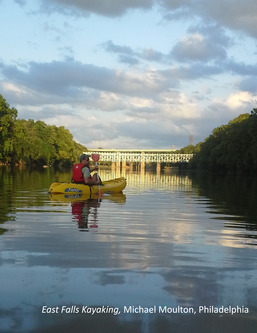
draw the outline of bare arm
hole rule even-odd
[[[100,183],[101,182],[94,177],[90,178],[91,177],[84,177],[84,180],[85,184],[90,185],[96,185]]]
[[[97,171],[98,170],[98,166],[93,167],[91,168],[92,167],[89,168],[90,172],[90,173],[94,171]]]

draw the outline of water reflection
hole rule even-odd
[[[104,173],[105,178],[111,179],[114,178],[125,177],[127,180],[127,184],[135,188],[141,188],[148,189],[155,188],[153,189],[163,190],[167,189],[174,190],[178,189],[185,190],[192,190],[192,180],[189,175],[185,174],[171,173],[160,173],[158,174],[150,172],[132,172],[125,169],[115,170],[112,172],[108,172]]]
[[[192,188],[197,197],[198,202],[208,199],[207,209],[206,212],[212,215],[212,220],[223,221],[224,227],[221,231],[220,240],[220,244],[224,246],[230,246],[240,248],[257,245],[257,205],[253,203],[257,202],[257,178],[239,177],[217,177],[191,174],[190,178],[192,182]]]
[[[98,194],[76,194],[72,195],[66,194],[51,194],[50,197],[52,201],[56,201],[60,202],[69,203],[71,204],[72,218],[73,222],[75,222],[80,230],[81,231],[88,231],[91,229],[98,229],[98,214],[102,201],[106,200],[109,201],[120,204],[124,204],[126,200],[126,195],[122,193],[105,194],[99,198]]]
[[[101,199],[94,197],[56,195],[48,197],[48,187],[55,180],[66,181],[70,179],[70,173],[55,173],[51,170],[34,173],[20,170],[13,174],[9,171],[4,174],[0,172],[1,194],[0,220],[8,232],[0,235],[0,332],[67,332],[71,330],[97,332],[101,331],[108,332],[132,331],[139,332],[197,332],[216,331],[229,333],[246,328],[247,332],[256,332],[256,307],[257,302],[256,287],[257,270],[256,261],[256,181],[199,177],[195,175],[136,173],[121,171],[129,184],[122,195],[104,195]],[[224,316],[135,315],[105,316],[45,315],[40,312],[43,305],[55,306],[68,304],[79,306],[107,305],[119,307],[133,305],[151,306],[155,305],[168,306],[230,305],[250,306],[250,315]],[[110,179],[121,175],[107,170],[101,170],[102,179]],[[78,230],[97,231],[93,232],[78,232]]]
[[[101,204],[101,199],[87,199],[89,200],[81,201],[77,201],[71,203],[72,209],[73,221],[77,223],[79,228],[82,229],[89,230],[89,228],[98,228],[98,218],[97,214]]]

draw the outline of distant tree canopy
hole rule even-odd
[[[194,156],[190,163],[191,167],[199,169],[203,169],[208,171],[223,172],[227,173],[240,171],[249,172],[257,172],[257,109],[253,109],[250,114],[242,114],[227,124],[214,129],[211,135],[203,142],[199,144],[200,149]]]
[[[17,109],[11,108],[4,98],[0,94],[0,161],[10,163],[42,164],[67,165],[71,164],[78,160],[78,156],[87,148],[82,145],[75,142],[70,132],[62,126],[60,127],[48,125],[42,121],[27,120],[21,119],[16,119],[17,115]]]
[[[198,145],[189,145],[185,147],[175,151],[175,153],[184,154],[189,154],[196,153],[200,151],[200,144],[196,144]]]

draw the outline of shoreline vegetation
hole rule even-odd
[[[82,151],[87,151],[87,148],[81,144],[73,140],[72,134],[63,126],[48,125],[40,120],[36,121],[32,120],[17,119],[18,112],[15,108],[11,108],[2,95],[0,95],[0,165],[23,166],[41,166],[46,168],[50,166],[59,167],[69,167],[78,161],[78,157]],[[195,170],[213,173],[240,173],[255,174],[257,170],[257,107],[249,113],[242,114],[227,124],[214,129],[210,135],[204,141],[194,145],[190,145],[176,151],[173,153],[193,153],[194,156],[189,163],[182,163],[174,165],[167,163],[162,166],[166,169]],[[108,162],[103,165],[107,166]]]
[[[202,142],[196,145],[193,152],[194,156],[189,163],[189,167],[194,170],[203,170],[210,173],[233,174],[237,173],[240,174],[256,175],[257,169],[257,108],[255,108],[249,113],[241,114],[227,124],[214,129],[209,137],[208,137]]]
[[[31,166],[35,165],[48,166],[70,166],[78,161],[78,156],[88,148],[74,141],[72,136],[68,129],[63,126],[58,127],[54,125],[48,125],[42,121],[38,120],[38,121],[31,120],[17,119],[18,112],[15,108],[11,108],[1,94],[0,97],[0,163],[3,165],[27,165]]]

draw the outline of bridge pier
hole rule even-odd
[[[143,172],[145,171],[145,162],[141,162],[140,165],[140,171]]]
[[[161,164],[159,161],[156,165],[156,172],[159,173],[161,172]]]
[[[112,170],[120,170],[120,162],[112,162],[111,165]]]

